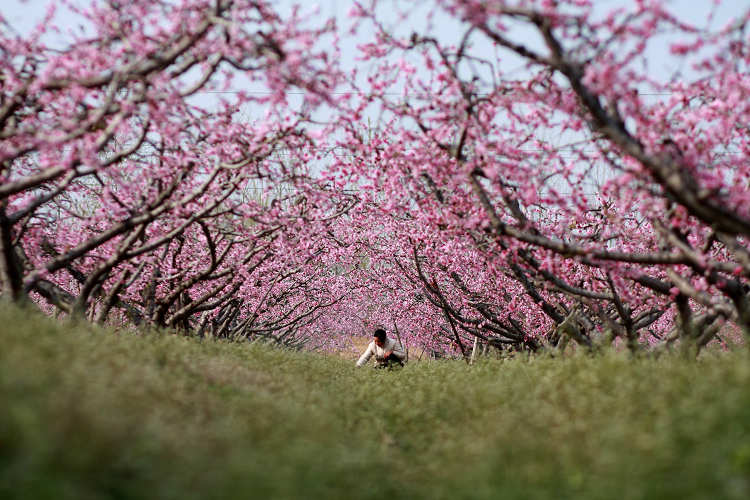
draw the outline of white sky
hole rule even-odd
[[[346,38],[345,32],[350,25],[347,14],[354,3],[350,0],[321,0],[317,3],[291,0],[276,0],[275,5],[282,11],[299,2],[304,10],[312,11],[317,6],[320,14],[310,17],[310,22],[316,24],[333,16],[342,32],[341,56],[341,68],[346,71],[358,67],[362,79],[375,68],[356,60],[357,45],[371,39],[373,34],[372,27],[361,30],[354,39]],[[666,7],[680,19],[701,28],[716,30],[750,8],[750,0],[723,0],[717,7],[714,0],[665,0]],[[382,3],[379,15],[386,26],[395,28],[397,34],[407,37],[412,31],[422,32],[427,28],[428,13],[436,0],[388,0]],[[22,33],[28,33],[44,16],[48,5],[54,0],[0,0],[0,12],[10,23],[13,28]],[[662,80],[667,78],[678,68],[670,65],[668,55],[670,39],[667,35],[655,38],[647,49],[648,70],[651,76]],[[443,41],[458,41],[463,33],[460,23],[444,15],[432,18],[432,35]],[[512,55],[503,52],[503,69],[518,68],[518,73],[513,73],[512,77],[521,78],[524,72],[524,62]],[[596,7],[603,13],[615,8],[629,5],[634,0],[596,0]],[[77,20],[61,7],[54,22],[64,28],[74,28]],[[475,47],[478,52],[495,53],[490,43],[477,38]],[[534,34],[522,31],[516,33],[516,38],[534,46]],[[251,109],[246,112],[247,121],[262,116],[262,110]],[[198,98],[209,107],[218,96],[204,94]],[[411,12],[406,22],[399,22],[399,13]],[[92,0],[67,0],[74,4],[87,5]],[[715,10],[711,24],[707,25],[709,14]],[[300,100],[292,94],[289,99],[292,104]],[[255,90],[251,87],[243,90]]]
[[[674,0],[665,2],[668,9],[680,19],[697,27],[717,30],[750,8],[750,0],[723,0],[717,8],[713,0]],[[346,38],[344,34],[350,25],[347,14],[353,3],[351,0],[322,0],[318,2],[319,15],[310,17],[310,23],[317,23],[331,17],[335,17],[342,32],[342,55],[340,63],[343,70],[351,70],[357,65],[362,79],[375,69],[371,66],[363,66],[362,62],[356,60],[357,52],[356,45],[372,39],[373,31],[366,28],[360,31],[354,39]],[[391,0],[384,2],[379,13],[381,19],[388,28],[397,26],[396,33],[406,37],[413,31],[424,32],[427,25],[428,13],[435,0]],[[13,28],[21,33],[27,33],[42,19],[51,0],[0,0],[0,14],[8,20]],[[652,77],[662,80],[667,78],[679,68],[670,66],[668,55],[671,41],[668,36],[660,36],[651,42],[647,50],[648,71]],[[464,32],[458,22],[444,15],[432,18],[432,35],[442,41],[458,41]],[[514,56],[503,53],[503,68],[518,68],[518,73],[512,75],[518,79],[524,75],[523,62]],[[632,0],[597,0],[596,7],[603,13],[615,8],[629,5]],[[61,8],[54,22],[64,28],[75,28],[76,19]],[[313,10],[313,2],[297,2],[293,0],[276,0],[275,4],[282,12],[296,3],[302,3],[304,10]],[[218,96],[214,94],[203,94],[197,98],[203,107],[216,106]],[[251,121],[262,116],[263,109],[243,109],[241,113],[243,120]],[[533,35],[529,32],[516,32],[516,38],[533,46]],[[495,50],[490,43],[483,47],[481,39],[477,39],[475,50],[492,54]],[[398,12],[411,11],[408,21],[399,24]],[[557,136],[550,141],[561,144],[570,138]],[[91,0],[68,0],[79,5],[89,4]],[[299,96],[291,95],[288,100],[293,104],[300,101]],[[710,12],[715,9],[711,24],[707,25]],[[374,122],[377,118],[377,111],[368,114]],[[655,95],[653,99],[663,98]]]
[[[750,8],[750,0],[722,0],[716,11],[711,26],[705,26],[710,12],[715,8],[713,0],[666,0],[667,8],[681,19],[696,26],[716,29],[728,22],[735,16]],[[0,0],[0,12],[17,31],[24,33],[30,31],[44,16],[47,6],[54,0]],[[391,0],[384,3],[379,14],[386,24],[397,24],[397,12],[412,11],[408,24],[401,24],[399,31],[406,36],[413,30],[423,30],[427,21],[427,13],[435,2],[431,0]],[[321,0],[317,2],[309,2],[289,0],[276,0],[275,4],[283,11],[296,3],[303,5],[305,10],[311,10],[318,6],[320,13],[319,20],[335,16],[340,27],[348,27],[347,13],[353,4],[352,0]],[[456,40],[460,35],[460,27],[455,21],[444,16],[437,16],[434,20],[434,34],[442,40]],[[371,36],[372,32],[361,32],[354,41],[342,44],[342,61],[345,70],[355,65],[356,45]],[[633,0],[597,0],[596,5],[603,13],[615,7],[628,5]],[[64,9],[60,9],[55,21],[61,25],[71,24],[75,21]],[[86,5],[91,0],[68,0],[75,4]]]

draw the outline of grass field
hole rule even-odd
[[[114,334],[88,325],[70,326],[8,308],[0,310],[0,499],[251,498],[379,498],[658,499],[750,498],[750,356],[743,352],[704,356],[697,363],[674,356],[634,360],[616,353],[590,358],[483,361],[471,367],[456,361],[414,363],[399,371],[354,370],[352,362],[335,356],[289,352],[252,344],[205,343],[169,335]]]

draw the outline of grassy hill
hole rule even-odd
[[[481,362],[471,367],[456,361],[423,362],[392,372],[353,368],[352,362],[336,356],[288,352],[260,345],[205,342],[168,335],[117,334],[87,325],[61,324],[28,312],[0,308],[0,498],[41,499],[212,498],[420,498],[689,499],[750,497],[750,356],[743,352],[704,356],[696,363],[672,357],[630,360],[626,355]]]

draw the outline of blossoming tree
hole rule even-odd
[[[620,339],[635,351],[644,343],[679,343],[695,352],[732,327],[750,333],[750,203],[748,37],[749,10],[716,30],[688,24],[654,0],[607,8],[587,0],[476,1],[436,0],[426,18],[448,20],[458,30],[454,39],[383,16],[385,1],[353,2],[352,17],[373,36],[359,45],[360,59],[375,69],[368,75],[340,68],[335,23],[314,24],[296,7],[281,16],[268,1],[211,0],[135,1],[124,5],[110,0],[76,11],[85,24],[81,32],[62,34],[46,19],[28,36],[18,35],[0,18],[0,284],[3,299],[34,299],[44,307],[93,320],[164,326],[198,334],[238,339],[265,338],[289,345],[337,346],[336,336],[381,323],[410,344],[469,356],[471,342],[533,350],[574,342],[592,351]],[[660,57],[678,72],[654,70],[654,52],[666,46]]]
[[[383,211],[406,220],[400,240],[412,247],[412,263],[404,272],[418,279],[432,304],[446,314],[446,321],[478,336],[492,332],[507,342],[515,337],[506,325],[516,326],[516,335],[558,342],[569,337],[589,346],[594,338],[625,338],[633,350],[648,337],[670,341],[680,337],[685,345],[700,348],[712,339],[727,321],[750,331],[748,294],[750,221],[747,159],[748,67],[747,11],[714,33],[683,23],[660,2],[643,1],[605,11],[590,1],[481,2],[446,0],[436,2],[436,9],[462,27],[456,42],[448,42],[429,33],[388,31],[378,14],[379,1],[357,6],[351,12],[377,33],[374,42],[362,45],[363,58],[376,65],[362,103],[352,105],[350,112],[355,117],[375,101],[385,110],[377,133],[362,134],[357,125],[349,125],[343,145],[355,156],[340,170],[380,195]],[[667,55],[691,72],[659,78],[649,68],[649,51],[666,31],[675,39]],[[524,318],[533,318],[525,327],[511,314],[519,308]]]
[[[316,44],[332,34],[332,24],[304,29],[300,11],[282,18],[269,3],[220,0],[100,2],[74,12],[84,25],[81,31],[65,34],[53,25],[54,8],[29,36],[18,35],[7,21],[0,18],[0,270],[2,297],[19,301],[30,295],[65,313],[106,322],[113,312],[123,321],[193,329],[226,337],[228,324],[222,325],[211,315],[226,311],[227,304],[246,303],[248,308],[233,319],[234,336],[272,335],[313,318],[316,311],[341,299],[309,293],[321,284],[319,260],[325,249],[316,224],[336,217],[337,207],[314,202],[321,194],[314,183],[305,184],[310,168],[299,160],[310,145],[304,129],[312,109],[325,100],[337,77],[328,52],[319,52]],[[207,99],[206,92],[220,91],[242,84],[263,92],[239,92],[226,99]],[[299,109],[287,105],[287,93],[294,88],[305,92]],[[262,108],[261,117],[250,123],[237,118],[240,110]],[[305,192],[311,203],[298,202]]]

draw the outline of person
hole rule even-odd
[[[357,362],[355,366],[360,367],[366,364],[373,355],[375,356],[377,368],[389,368],[395,365],[403,366],[404,360],[406,356],[405,352],[400,344],[397,340],[387,337],[384,329],[379,328],[374,331],[373,340],[368,346]]]

